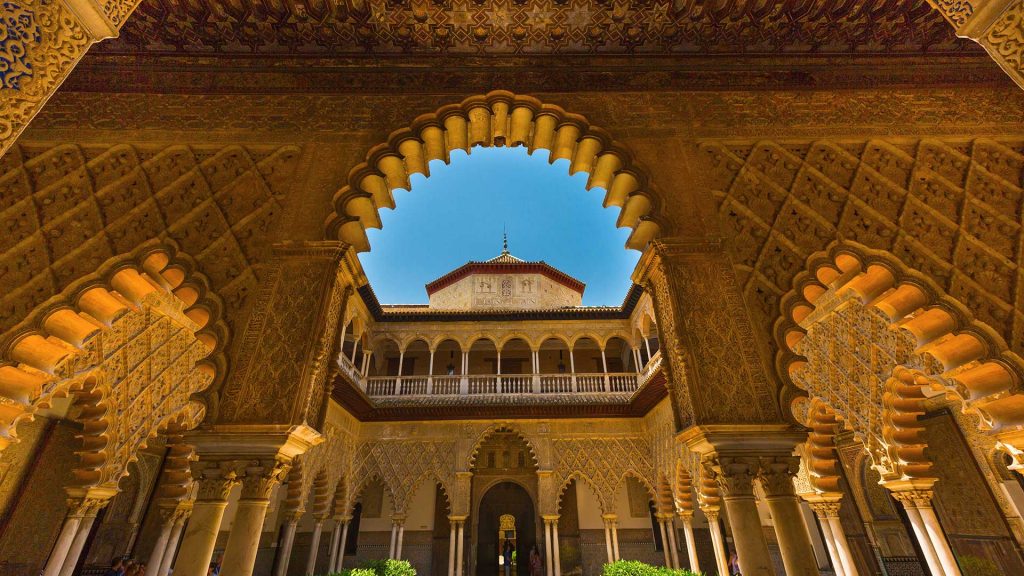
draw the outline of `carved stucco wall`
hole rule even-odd
[[[905,265],[923,272],[1001,334],[1013,350],[1024,351],[1024,311],[1019,307],[1024,289],[1020,267],[1024,188],[1024,138],[969,138],[943,139],[773,140],[705,143],[702,147],[712,166],[709,183],[717,200],[720,218],[755,326],[766,335],[778,316],[778,301],[811,254],[838,237],[894,253]]]
[[[173,238],[198,264],[227,306],[226,317],[233,325],[259,283],[259,266],[268,254],[274,223],[291,186],[300,149],[295,147],[202,145],[84,145],[68,144],[17,145],[0,159],[0,328],[6,329],[35,306],[114,255],[127,252],[153,238]]]
[[[468,309],[491,308],[530,309],[575,306],[581,305],[581,294],[540,274],[473,274],[454,283],[434,293],[429,299],[430,308],[463,310]]]

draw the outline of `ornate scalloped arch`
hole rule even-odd
[[[0,338],[0,449],[16,439],[16,425],[56,398],[74,394],[81,409],[78,419],[83,424],[81,466],[75,473],[78,486],[115,486],[149,438],[166,429],[193,429],[204,417],[208,400],[200,395],[225,373],[224,351],[229,332],[221,317],[222,303],[210,290],[206,279],[195,271],[195,265],[172,244],[153,241],[128,254],[109,259],[96,273],[80,280],[35,309],[30,315]]]
[[[534,466],[540,467],[540,460],[535,442],[521,429],[506,423],[495,423],[484,429],[476,438],[469,453],[467,460],[467,470],[472,470],[476,467],[478,454],[481,446],[483,442],[496,433],[505,432],[514,434],[517,437],[527,446],[532,462]]]
[[[694,509],[694,490],[692,477],[686,464],[682,458],[678,458],[676,463],[675,480],[673,499],[675,506],[677,512],[693,514]]]
[[[334,211],[326,221],[327,235],[348,243],[361,252],[370,250],[366,229],[381,228],[380,208],[395,209],[393,190],[410,190],[410,174],[429,175],[429,161],[438,160],[448,163],[453,150],[463,150],[470,153],[473,146],[526,146],[532,152],[541,148],[550,151],[549,161],[570,160],[570,174],[584,172],[589,174],[587,189],[599,188],[606,191],[602,204],[621,208],[616,226],[632,228],[626,247],[643,251],[649,241],[672,229],[661,212],[662,199],[646,172],[624,145],[613,140],[604,130],[590,125],[585,118],[534,98],[503,91],[493,91],[485,95],[470,97],[458,104],[443,106],[434,113],[417,117],[409,127],[393,132],[386,142],[371,148],[364,161],[349,173],[348,182],[334,197]]]
[[[834,243],[830,248],[809,257],[807,270],[794,277],[793,289],[782,298],[782,317],[775,324],[775,337],[780,349],[775,362],[791,396],[806,392],[831,406],[856,432],[879,431],[893,422],[881,422],[881,393],[890,377],[902,377],[893,371],[900,366],[914,372],[916,385],[926,386],[958,401],[965,412],[978,415],[982,426],[1002,441],[1009,452],[1016,450],[1024,423],[1024,394],[1020,393],[1024,363],[992,328],[973,318],[968,309],[923,275],[908,268],[890,253],[846,241]],[[838,369],[845,354],[854,371]]]
[[[582,481],[593,493],[603,514],[611,513],[611,509],[604,499],[594,483],[587,475],[579,471],[575,471],[564,478],[560,484],[556,496],[556,509],[560,513],[562,501],[565,493],[570,483]]]

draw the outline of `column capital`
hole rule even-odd
[[[799,470],[800,458],[796,456],[775,456],[761,458],[758,477],[767,498],[776,497],[795,496],[795,489],[793,481]]]
[[[393,524],[401,526],[403,525],[407,518],[407,515],[403,513],[398,513],[391,516]]]
[[[268,500],[274,487],[280,483],[291,467],[290,462],[286,462],[281,459],[256,460],[246,463],[243,474],[240,479],[242,487],[241,499],[248,500]]]
[[[305,509],[299,508],[285,511],[283,515],[286,522],[292,524],[297,524],[305,514]]]
[[[809,506],[819,518],[829,518],[838,517],[840,508],[841,502],[837,501],[817,501],[815,502],[808,502]]]
[[[468,517],[464,515],[449,515],[448,518],[450,522],[455,523],[465,522]]]
[[[617,514],[613,513],[605,513],[607,514],[602,514],[602,519],[606,522],[612,523],[613,522],[617,522],[618,517]]]
[[[80,518],[95,517],[100,509],[104,508],[118,491],[101,488],[89,488],[87,489],[67,489],[68,496],[66,499],[66,504],[68,508],[68,516]]]
[[[710,469],[710,475],[715,479],[724,498],[754,498],[753,482],[759,470],[760,464],[759,459],[755,457],[721,456],[704,463],[706,467]]]
[[[701,509],[707,519],[711,522],[718,522],[720,514],[720,509],[716,507],[717,508],[703,508]]]
[[[192,475],[197,487],[196,501],[227,501],[232,488],[239,483],[239,473],[230,463],[222,462],[199,461],[190,463],[192,471]]]
[[[906,507],[915,508],[932,508],[931,502],[934,495],[933,490],[903,490],[899,491],[892,491],[891,494],[894,498]]]
[[[677,516],[685,523],[691,523],[693,519],[694,513],[692,510],[677,510]]]
[[[552,523],[556,523],[560,520],[560,515],[554,514],[556,515],[547,514],[545,515],[541,515],[542,519],[546,522]]]

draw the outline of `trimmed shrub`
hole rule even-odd
[[[349,569],[327,575],[328,576],[416,576],[416,571],[408,561],[402,560],[389,560],[367,561],[362,567]]]
[[[703,575],[682,569],[672,569],[664,567],[653,566],[639,561],[624,560],[620,560],[609,564],[604,564],[602,572],[602,576],[701,576]]]

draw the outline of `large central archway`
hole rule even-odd
[[[533,546],[541,547],[536,538],[538,518],[534,504],[526,489],[514,482],[504,481],[491,486],[484,495],[479,506],[479,516],[476,539],[476,575],[481,576],[501,576],[504,572],[499,559],[503,552],[503,543],[507,540],[516,553],[513,567],[517,576],[527,576],[529,572],[529,555]],[[507,524],[502,525],[503,516]],[[510,516],[512,523],[508,522]]]
[[[327,236],[346,242],[361,252],[370,251],[366,229],[382,227],[378,211],[382,208],[395,209],[394,190],[411,188],[410,174],[429,175],[429,162],[437,160],[449,163],[451,151],[462,150],[469,154],[474,146],[526,146],[532,154],[537,149],[550,150],[549,161],[569,160],[569,174],[584,172],[589,174],[587,189],[604,189],[603,206],[621,208],[616,226],[633,228],[625,247],[642,251],[655,237],[671,232],[671,227],[661,210],[662,201],[647,173],[624,145],[613,140],[606,131],[590,125],[585,118],[533,98],[504,91],[493,91],[485,95],[471,97],[415,119],[410,126],[393,132],[386,142],[372,148],[364,161],[349,172],[348,183],[334,197],[334,211],[327,220]]]

